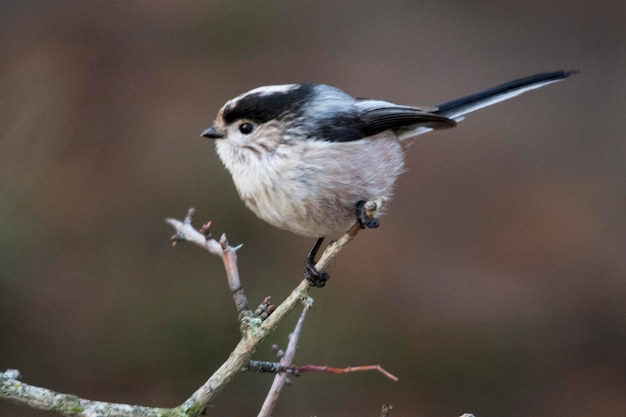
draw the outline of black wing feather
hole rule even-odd
[[[404,106],[387,106],[381,105],[372,107],[357,113],[338,113],[324,123],[318,123],[314,132],[311,137],[315,139],[323,138],[323,140],[334,142],[344,142],[362,139],[389,130],[413,128],[417,125],[433,129],[438,129],[452,127],[456,125],[455,121],[447,117],[412,107]]]
[[[400,129],[412,126],[418,125],[435,129],[454,127],[457,122],[445,116],[429,112],[421,109],[404,106],[397,107],[385,107],[375,108],[362,112],[361,117],[364,123],[377,133],[390,129]]]

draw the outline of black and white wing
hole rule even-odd
[[[549,84],[561,81],[578,71],[558,71],[538,74],[513,81],[444,103],[432,109],[423,109],[407,106],[402,106],[388,102],[376,100],[357,99],[356,105],[362,121],[365,127],[376,133],[389,129],[395,130],[401,140],[412,137],[438,129],[452,127],[464,119],[466,114],[517,96],[531,90],[543,87]]]
[[[359,118],[370,135],[376,134],[386,130],[392,130],[401,135],[405,132],[413,131],[420,128],[431,130],[455,127],[456,121],[446,115],[438,114],[430,109],[425,109],[409,106],[404,106],[389,102],[379,100],[361,99],[357,99],[355,104]]]

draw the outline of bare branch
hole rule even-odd
[[[239,373],[245,370],[253,354],[258,346],[296,306],[308,299],[309,283],[304,279],[274,311],[264,322],[259,319],[248,319],[249,329],[226,361],[183,405],[183,409],[197,408],[205,406],[212,402],[219,391]]]
[[[202,226],[199,231],[194,229],[191,223],[196,211],[191,208],[183,222],[173,219],[166,219],[176,230],[176,234],[172,237],[172,242],[186,241],[194,243],[213,254],[222,257],[228,277],[228,280],[240,318],[242,338],[229,357],[211,377],[179,407],[168,409],[120,404],[88,400],[23,383],[19,379],[19,372],[10,370],[0,374],[0,397],[35,408],[56,412],[67,416],[80,417],[150,417],[154,416],[183,417],[195,416],[201,414],[225,385],[248,366],[252,355],[260,344],[297,305],[304,304],[305,308],[295,334],[299,334],[304,314],[313,301],[308,295],[309,283],[304,279],[279,306],[274,309],[269,300],[264,301],[261,314],[257,318],[251,311],[241,284],[238,271],[236,252],[241,246],[231,247],[224,235],[217,242],[212,236],[210,230],[210,222]],[[358,233],[359,228],[356,224],[349,231],[327,247],[316,266],[320,270],[327,268],[337,255]],[[384,198],[373,202],[366,203],[367,216],[372,216],[383,206]],[[294,339],[292,351],[295,351],[296,335]]]
[[[193,216],[195,215],[195,209],[191,208],[183,222],[170,218],[165,220],[176,229],[176,233],[172,238],[173,245],[180,241],[185,241],[193,243],[203,248],[213,254],[221,257],[223,261],[227,275],[229,287],[233,296],[239,317],[248,317],[252,315],[245,293],[242,286],[238,270],[236,252],[240,249],[242,245],[234,247],[230,246],[225,234],[222,235],[219,242],[212,237],[210,229],[211,221],[204,224],[198,232],[192,225]]]
[[[298,376],[304,372],[325,372],[337,374],[374,370],[379,372],[388,378],[396,382],[398,381],[398,378],[394,375],[387,371],[379,365],[367,365],[351,367],[339,368],[320,365],[306,365],[298,366],[292,365],[288,367],[283,366],[280,362],[262,361],[250,361],[246,368],[247,371],[262,373],[286,373]]]
[[[19,380],[19,372],[15,370],[8,370],[0,374],[0,396],[16,403],[29,406],[36,409],[51,411],[65,415],[80,417],[159,417],[164,415],[166,410],[171,417],[182,417],[186,415],[179,409],[164,409],[89,400],[83,399],[73,395],[61,393],[24,383]]]
[[[220,244],[208,233],[202,233],[196,230],[192,225],[193,216],[195,215],[195,209],[190,208],[183,222],[170,218],[166,219],[166,222],[173,226],[177,232],[171,239],[174,245],[179,241],[185,241],[193,243],[218,256],[221,256],[223,250]],[[202,228],[204,230],[208,229],[207,225],[210,227],[210,222]]]
[[[331,367],[327,366],[307,365],[293,367],[294,373],[299,373],[311,371],[322,372],[326,372],[338,374],[345,373],[374,370],[380,372],[388,378],[396,382],[398,381],[398,378],[377,364],[378,365],[367,365],[351,367],[339,368]]]
[[[238,270],[236,251],[242,246],[239,246],[234,248],[229,245],[225,234],[223,234],[219,242],[222,249],[222,258],[226,271],[229,285],[236,307],[238,313],[240,317],[248,316],[252,314],[244,291],[241,282]]]
[[[192,228],[191,221],[195,211],[191,208],[184,222],[173,219],[167,219],[168,223],[175,227],[177,234],[171,239],[175,242],[180,241],[188,241],[196,244],[214,254],[222,257],[229,278],[229,284],[235,298],[235,303],[239,306],[245,303],[246,309],[240,312],[241,319],[242,338],[229,357],[207,381],[187,399],[182,406],[184,410],[193,410],[200,409],[210,403],[221,389],[240,372],[244,370],[256,348],[261,341],[271,333],[286,315],[305,299],[308,299],[308,282],[304,279],[281,304],[264,320],[254,317],[248,306],[239,278],[236,261],[236,251],[239,247],[234,248],[230,247],[224,235],[219,243],[211,237],[208,224],[202,228],[202,233]]]
[[[261,321],[257,319],[249,317],[244,321],[249,327],[241,340],[229,357],[222,365],[182,406],[184,410],[199,409],[208,405],[228,382],[232,380],[237,373],[244,371],[257,347],[295,307],[305,301],[313,303],[308,294],[309,283],[305,278],[288,296],[266,319]],[[342,249],[353,240],[360,228],[357,222],[351,229],[327,247],[316,265],[317,269],[321,271],[328,267]],[[185,227],[180,229],[181,222],[171,219],[167,221],[176,228],[178,237],[182,240],[187,240],[187,237],[191,237],[193,242],[203,247],[206,245],[207,240],[206,236],[194,230],[192,226],[189,215],[185,222],[191,230]],[[371,218],[382,208],[386,200],[385,198],[380,198],[374,201],[365,202],[366,217]],[[203,239],[197,239],[197,235],[201,235]]]
[[[283,369],[288,368],[292,365],[303,324],[307,312],[311,305],[310,302],[305,302],[303,310],[293,332],[290,336],[288,346],[283,356],[280,361],[280,365]],[[271,414],[278,400],[281,391],[287,379],[287,372],[283,372],[276,375],[262,407],[258,415],[260,417],[269,417]]]

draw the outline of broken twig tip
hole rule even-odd
[[[366,216],[369,218],[373,217],[376,214],[381,211],[388,200],[387,197],[382,196],[374,200],[368,201],[365,204]]]
[[[185,239],[185,237],[183,233],[179,231],[180,232],[178,232],[171,236],[170,240],[173,248],[176,244],[180,241],[184,241]]]
[[[390,404],[384,404],[381,409],[381,413],[380,416],[383,417],[389,417],[392,409],[393,409],[393,406]]]
[[[226,250],[228,247],[229,246],[227,238],[225,233],[223,233],[220,238],[219,242],[223,250]]]
[[[209,221],[208,222],[204,224],[199,228],[199,232],[204,235],[205,239],[209,240],[213,237],[212,236],[210,228],[213,222]]]
[[[184,224],[189,225],[192,223],[193,218],[196,213],[196,211],[194,208],[190,208],[187,213],[185,218],[183,222]]]

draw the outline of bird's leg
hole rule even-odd
[[[367,215],[365,206],[366,202],[365,200],[360,200],[356,205],[356,217],[357,221],[362,229],[369,228],[377,228],[379,225],[379,220],[373,217],[368,218]]]
[[[329,274],[325,272],[318,271],[315,267],[315,257],[320,248],[323,241],[324,241],[324,237],[320,237],[316,242],[314,246],[307,257],[305,261],[304,277],[308,280],[311,285],[317,287],[323,287],[326,283],[329,278]]]

